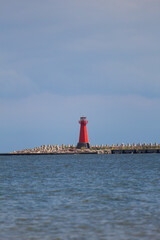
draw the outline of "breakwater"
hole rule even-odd
[[[101,150],[97,149],[98,150],[86,149],[78,149],[78,151],[75,147],[75,149],[63,151],[58,150],[56,151],[50,152],[44,151],[46,152],[34,152],[27,150],[29,151],[20,151],[9,153],[0,153],[1,156],[5,156],[22,155],[66,155],[83,154],[143,154],[160,153],[160,148],[156,148],[138,149],[105,149]]]

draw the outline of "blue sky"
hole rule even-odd
[[[97,1],[93,0],[78,1],[74,0],[31,0],[26,1],[14,0],[0,0],[0,106],[0,152],[6,152],[48,144],[77,144],[79,135],[79,126],[78,121],[81,115],[86,115],[88,119],[88,130],[90,144],[101,144],[144,142],[160,142],[160,45],[160,0],[101,0]]]

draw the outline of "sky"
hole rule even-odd
[[[29,0],[25,1],[17,0],[0,0],[0,153],[40,146],[44,144],[78,144],[80,126],[78,122],[80,116],[86,116],[88,120],[88,130],[89,140],[91,144],[141,143],[160,143],[160,33],[159,29],[160,23],[160,0],[66,0]]]

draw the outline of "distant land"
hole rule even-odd
[[[100,144],[102,145],[91,145],[90,148],[86,148],[82,147],[81,149],[77,149],[77,147],[69,144],[67,145],[61,144],[63,145],[43,145],[39,147],[36,147],[32,149],[25,149],[17,151],[14,151],[10,153],[1,153],[0,155],[43,155],[48,154],[52,155],[73,154],[135,154],[156,153],[160,153],[160,144],[155,143],[155,144],[149,143],[151,144],[145,144],[147,143],[141,144],[142,143],[134,144],[136,143],[130,144],[129,143],[125,145],[122,143],[121,145],[117,144],[117,145],[112,144],[111,146],[107,144],[106,145]]]

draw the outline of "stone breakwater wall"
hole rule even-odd
[[[14,155],[36,155],[34,154],[41,155],[49,155],[76,154],[137,154],[156,153],[160,153],[160,145],[156,144],[152,145],[153,144],[145,145],[147,144],[140,145],[142,144],[125,145],[121,144],[120,147],[117,143],[116,147],[113,143],[111,147],[108,144],[104,146],[103,144],[101,145],[91,145],[91,148],[88,149],[84,148],[78,149],[73,145],[69,145],[71,144],[66,145],[62,144],[63,145],[44,145],[30,149],[24,149],[19,151],[15,151],[7,154]]]
[[[39,147],[36,147],[32,149],[26,149],[18,151],[15,151],[10,154],[24,154],[28,155],[33,154],[57,154],[55,155],[62,154],[110,154],[111,152],[111,150],[109,149],[97,147],[92,148],[88,149],[89,148],[84,148],[78,149],[73,145],[68,144],[67,146],[65,145],[60,145],[62,146],[56,145],[43,145]]]
[[[65,150],[48,151],[31,151],[29,150],[15,151],[8,154],[13,155],[57,155],[78,154],[111,154],[111,150],[96,150],[82,149],[84,150],[79,149],[69,150],[71,149],[67,149]]]
[[[50,148],[50,146],[46,148],[47,147],[40,146],[42,147],[39,147],[31,149],[26,149],[5,154],[0,154],[1,155],[51,155],[78,154],[137,154],[156,153],[160,153],[160,149],[159,147],[149,148],[150,147],[144,148],[107,148],[103,147],[103,148],[96,147],[89,149],[77,149],[76,147],[70,146],[66,147],[62,147],[54,146],[56,147],[51,146]]]
[[[82,154],[143,154],[160,153],[160,149],[149,149],[145,150],[117,150],[103,151],[99,150],[95,151],[71,151],[59,152],[61,151],[55,152],[26,152],[20,151],[9,153],[0,153],[0,156],[23,155],[65,155]]]

